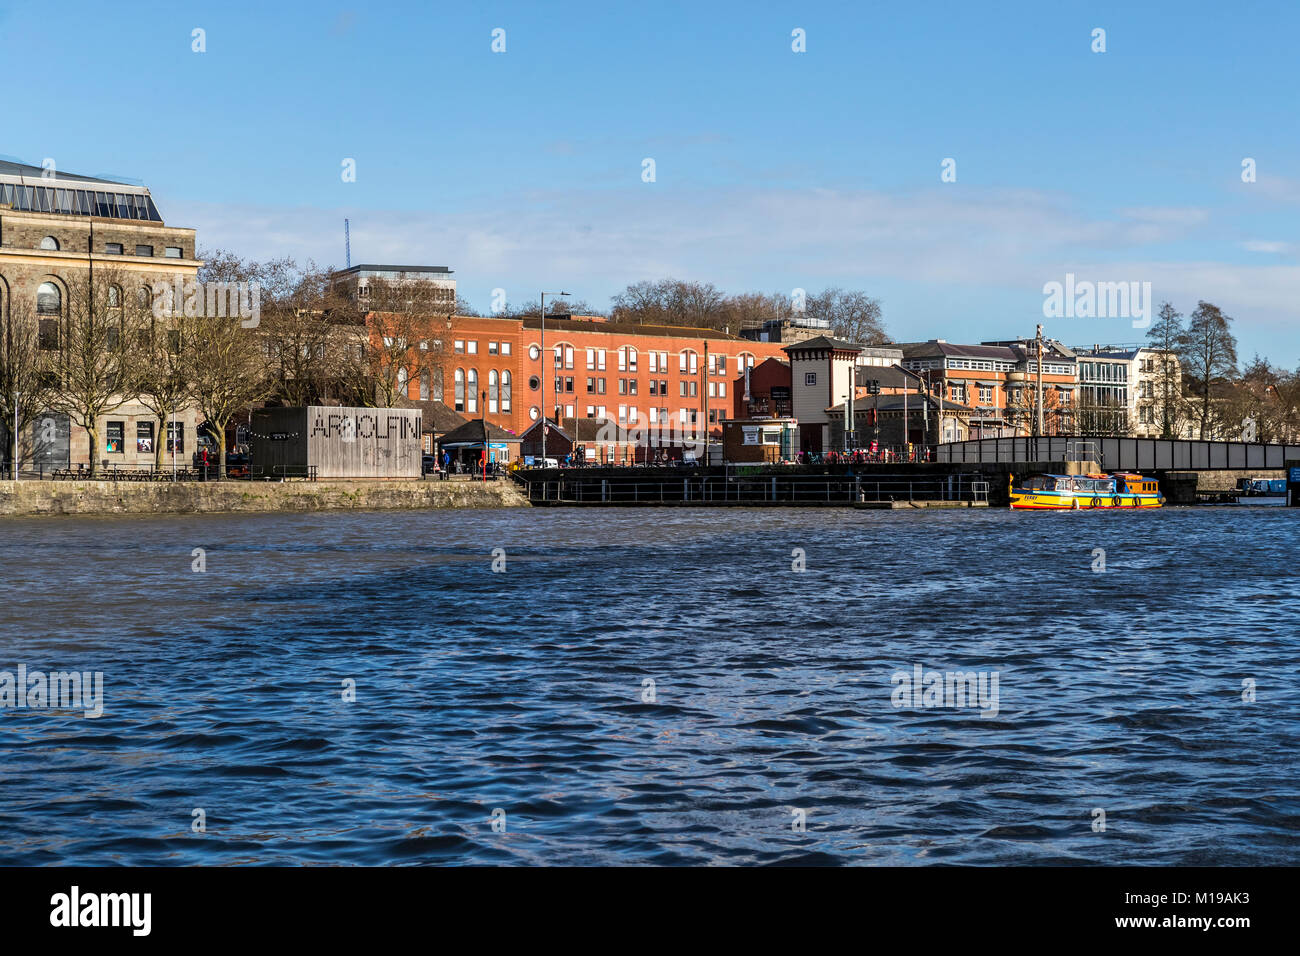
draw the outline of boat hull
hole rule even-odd
[[[1129,510],[1162,507],[1164,499],[1161,495],[1131,494],[1099,495],[1075,495],[1044,492],[1030,492],[1013,490],[1010,495],[1010,507],[1015,510],[1081,510],[1122,509]]]

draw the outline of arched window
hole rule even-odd
[[[433,380],[432,399],[440,402],[444,400],[444,376],[443,369],[440,367],[435,370]]]
[[[512,384],[510,371],[506,370],[501,373],[501,412],[511,412],[511,390]]]
[[[397,391],[403,398],[407,397],[408,387],[408,373],[406,367],[399,367],[396,379]]]
[[[679,372],[683,374],[698,374],[698,355],[694,350],[682,350],[679,354]]]
[[[121,288],[115,285],[111,285],[106,289],[107,306],[109,309],[120,310],[122,306],[122,292]]]
[[[430,373],[427,369],[420,373],[419,396],[420,400],[427,401],[430,399]]]
[[[148,309],[151,307],[152,297],[151,290],[146,287],[142,287],[136,291],[136,298],[137,306],[142,309]]]
[[[37,309],[39,315],[62,315],[62,294],[58,286],[52,282],[42,282],[38,288],[37,295]]]
[[[493,369],[489,371],[488,382],[488,409],[489,413],[496,414],[499,409],[499,375],[497,370]]]
[[[478,411],[478,376],[476,368],[467,370],[466,382],[467,394],[466,411],[470,413],[474,413]]]
[[[747,353],[741,353],[737,358],[737,372],[742,375],[746,368],[752,368],[756,362],[753,354]]]
[[[57,239],[51,236],[45,236],[40,243],[40,249],[46,251],[57,251],[60,249],[60,245]]]
[[[457,368],[454,374],[454,410],[462,413],[465,409],[465,373],[463,369]]]

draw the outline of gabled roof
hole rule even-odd
[[[421,411],[422,430],[430,432],[436,436],[450,432],[469,421],[463,416],[441,401],[417,400],[406,399],[399,397],[397,404],[401,407],[417,408]]]
[[[558,423],[553,419],[548,420],[551,430],[558,433],[571,442],[591,442],[610,439],[601,435],[602,430],[609,429],[617,436],[618,423],[608,418],[577,418],[569,417],[561,419]],[[522,437],[528,440],[543,424],[539,419],[526,429]],[[629,426],[623,426],[625,430]]]
[[[467,445],[482,444],[485,439],[490,442],[520,443],[522,439],[518,435],[492,423],[488,423],[482,418],[468,421],[442,436],[438,443],[445,447],[458,444]]]
[[[824,335],[793,343],[783,347],[782,351],[792,354],[796,352],[807,351],[823,351],[827,350],[861,352],[864,347],[836,338]]]

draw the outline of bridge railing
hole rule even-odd
[[[1071,446],[1085,441],[1096,448],[1101,463],[1111,471],[1206,470],[1281,470],[1287,460],[1300,459],[1300,445],[1099,436],[1060,436],[1026,437],[977,439],[939,445],[936,460],[946,463],[1010,463],[1064,461],[1071,460]]]

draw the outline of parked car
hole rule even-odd
[[[543,458],[540,455],[533,458],[533,467],[544,468],[559,468],[559,463],[557,459],[549,457]]]

